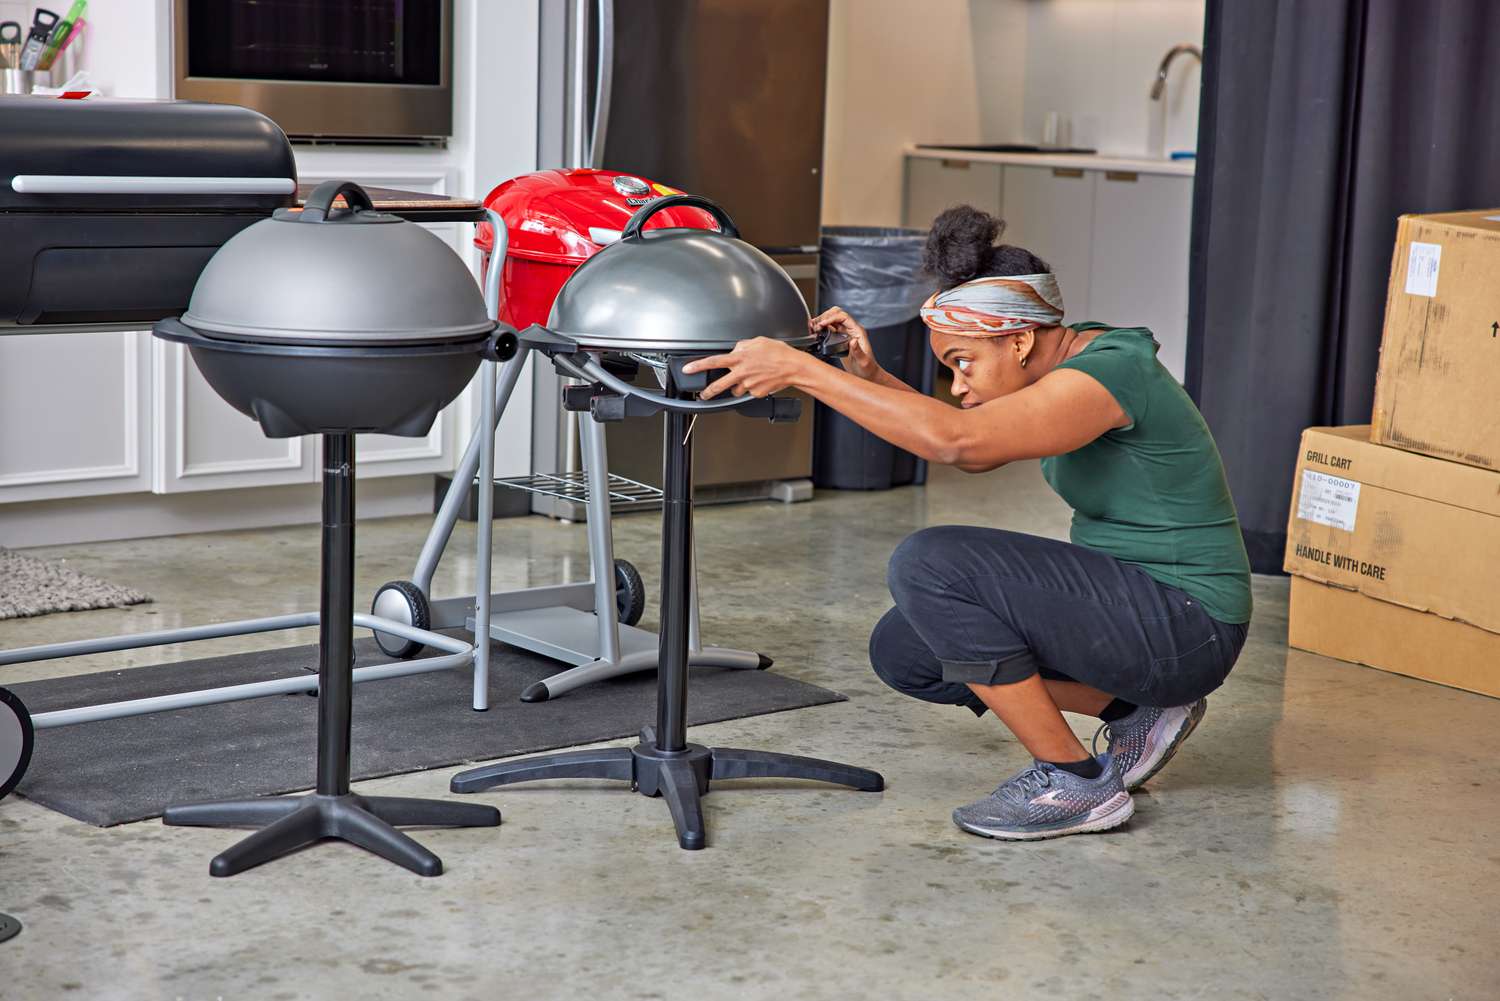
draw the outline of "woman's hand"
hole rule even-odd
[[[863,379],[874,380],[882,370],[874,356],[866,329],[840,307],[832,307],[811,320],[810,327],[814,334],[828,331],[848,335],[849,352],[841,360],[845,370]]]
[[[717,369],[727,369],[728,373],[711,384],[698,396],[706,401],[730,389],[736,397],[747,395],[763,398],[791,386],[799,374],[812,360],[811,356],[781,341],[763,337],[739,342],[730,353],[697,359],[684,366],[684,372],[688,374]]]

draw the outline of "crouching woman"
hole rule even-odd
[[[1223,683],[1244,643],[1252,608],[1248,561],[1216,444],[1194,403],[1156,357],[1158,346],[1148,329],[1091,322],[1063,325],[1063,299],[1055,276],[1034,254],[996,242],[1002,222],[965,206],[937,218],[924,253],[924,266],[941,284],[922,310],[935,356],[952,371],[957,408],[914,391],[876,364],[865,328],[839,307],[820,314],[812,325],[850,335],[851,349],[842,371],[777,341],[756,338],[689,368],[729,370],[703,393],[765,396],[789,387],[800,389],[888,441],[929,460],[979,474],[1019,460],[1040,459],[1045,480],[1074,509],[1069,542],[976,526],[942,526],[919,530],[898,546],[889,563],[889,584],[895,604],[874,627],[869,650],[874,670],[891,688],[920,699],[996,715],[1034,759],[986,797],[953,811],[958,827],[981,836],[1022,841],[1109,829],[1125,822],[1135,809],[1130,793],[1163,767],[1204,716],[1207,695]],[[1061,711],[1098,716],[1108,749],[1094,756],[1076,738]]]

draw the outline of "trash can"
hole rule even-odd
[[[876,360],[888,372],[924,394],[932,394],[935,366],[919,309],[935,286],[919,273],[921,252],[928,233],[923,230],[871,227],[832,227],[822,230],[818,304],[822,310],[839,305],[867,329]],[[926,482],[927,462],[880,439],[821,403],[815,410],[813,476],[817,488],[875,490]]]

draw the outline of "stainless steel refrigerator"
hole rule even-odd
[[[719,201],[732,215],[745,238],[776,259],[799,285],[811,308],[816,307],[829,0],[543,0],[538,163],[590,166],[633,173]],[[810,495],[812,423],[810,400],[801,422],[789,425],[750,420],[730,413],[706,416],[696,425],[695,477],[702,500]],[[575,436],[566,417],[556,421],[557,379],[546,371],[537,378],[533,467],[539,472],[569,471],[577,467]],[[662,442],[657,422],[628,421],[607,426],[611,472],[658,486]]]

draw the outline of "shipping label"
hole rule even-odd
[[[1410,246],[1407,274],[1405,288],[1407,294],[1428,297],[1436,297],[1440,263],[1441,245],[1414,241]]]
[[[1297,518],[1351,532],[1355,529],[1361,483],[1308,469],[1304,469],[1298,499]]]

